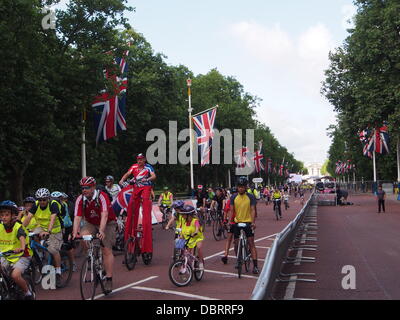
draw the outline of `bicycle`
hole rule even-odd
[[[212,227],[214,239],[217,241],[219,241],[227,238],[227,227],[225,223],[224,225],[222,213],[218,213],[217,217],[212,223]]]
[[[201,224],[203,228],[203,232],[205,231],[206,223],[206,215],[205,211],[209,209],[203,208],[204,209],[198,208],[196,208],[196,214],[199,219],[200,223]]]
[[[242,266],[244,265],[246,272],[248,272],[250,267],[251,252],[250,251],[249,246],[246,235],[243,229],[247,226],[246,223],[238,223],[236,226],[240,228],[240,234],[238,246],[237,251],[237,267],[238,277],[241,278],[242,270]]]
[[[11,268],[7,268],[5,271],[0,265],[0,300],[25,300],[25,294],[19,286],[15,282],[11,277]],[[30,291],[32,294],[31,300],[36,300],[36,295],[35,288],[32,276],[32,261],[28,268],[22,276],[26,282]],[[6,257],[11,256],[15,254],[13,250],[0,253],[0,257]]]
[[[209,208],[209,213],[212,221],[216,221],[218,218],[218,212],[215,208],[211,208],[210,210]]]
[[[136,232],[136,236],[131,234],[125,244],[124,253],[124,263],[128,270],[133,270],[135,267],[137,261],[137,257],[141,255],[141,249],[143,246],[143,242],[144,240],[142,236],[142,225],[139,224]],[[146,256],[142,253],[142,259],[144,264],[147,265],[151,263],[151,257]]]
[[[195,247],[192,255],[189,251],[188,244],[191,238],[190,236],[187,240],[180,238],[176,239],[175,248],[180,249],[179,257],[176,261],[172,262],[169,268],[169,278],[173,284],[179,287],[183,287],[188,285],[192,281],[193,277],[198,281],[202,279],[204,274],[204,270],[199,269],[199,265],[200,261],[196,255],[197,247]]]
[[[162,213],[162,227],[164,230],[169,220],[171,213],[172,213],[171,208],[164,204],[161,204],[160,206],[160,210]]]
[[[116,240],[115,245],[113,248],[114,250],[119,251],[124,251],[125,244],[124,240],[125,224],[124,219],[124,215],[122,214],[120,214],[117,218],[116,236]]]
[[[54,259],[51,253],[47,250],[48,243],[48,239],[38,242],[34,239],[38,235],[34,233],[29,233],[30,241],[30,246],[33,252],[32,261],[31,260],[32,268],[32,274],[33,280],[36,285],[40,284],[43,277],[42,270],[45,265],[52,265],[53,267]],[[71,258],[64,249],[59,251],[61,258],[61,279],[58,288],[63,288],[67,286],[70,281],[72,277],[73,269],[73,262]]]
[[[283,217],[281,216],[279,208],[281,200],[279,199],[275,199],[273,200],[274,204],[274,211],[276,218],[276,220],[278,220]]]
[[[92,300],[94,299],[97,287],[100,284],[102,292],[106,295],[108,294],[105,290],[106,273],[103,267],[103,257],[101,248],[103,245],[101,241],[98,237],[90,235],[82,236],[82,240],[86,242],[87,250],[87,256],[83,262],[80,274],[80,291],[82,300]]]

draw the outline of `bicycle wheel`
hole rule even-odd
[[[137,245],[136,239],[132,237],[130,237],[126,243],[125,246],[124,250],[124,254],[125,264],[128,270],[133,270],[136,264],[137,260],[137,253],[139,249]]]
[[[185,262],[181,260],[172,263],[169,268],[169,277],[172,283],[177,286],[179,287],[183,287],[188,285],[192,280],[193,276],[193,272],[191,266],[187,264],[185,266]]]
[[[199,262],[197,259],[194,264],[194,269],[195,267],[194,274],[194,278],[198,281],[199,281],[203,278],[204,272],[204,270],[200,270],[198,269],[199,267]]]
[[[221,221],[218,219],[219,220],[214,220],[212,223],[212,227],[213,235],[215,240],[218,241],[222,240],[223,236],[223,229],[221,225]]]
[[[248,272],[249,272],[250,266],[250,251],[249,246],[247,241],[245,241],[245,245],[243,247],[243,251],[244,251],[243,255],[244,259],[244,263],[245,271]]]
[[[73,263],[72,259],[67,253],[67,252],[62,250],[61,252],[60,250],[61,262],[61,279],[59,288],[63,288],[68,285],[71,279],[73,271]]]
[[[33,279],[32,269],[27,273],[23,274],[23,277],[27,284],[29,290],[32,294],[32,300],[36,300],[36,296],[35,285]],[[23,292],[22,294],[22,299],[26,298],[25,297],[25,295]]]
[[[0,275],[0,300],[8,300],[9,298],[9,291],[8,286],[6,282],[6,281],[2,275],[1,273]]]
[[[97,281],[96,276],[94,269],[94,263],[93,265],[91,264],[92,260],[90,258],[86,258],[83,263],[82,266],[80,276],[80,288],[81,296],[82,300],[89,300],[89,299],[93,300],[94,296],[95,296],[96,284]]]
[[[145,265],[149,265],[151,263],[152,259],[152,253],[142,253],[142,258],[143,262]]]
[[[240,238],[238,246],[237,261],[237,266],[238,277],[241,278],[242,271],[243,259],[244,259],[243,254],[243,240],[241,239]]]
[[[42,262],[38,256],[36,252],[34,252],[31,262],[31,273],[34,284],[36,285],[40,284],[43,277],[42,274]]]

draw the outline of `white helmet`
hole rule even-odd
[[[51,197],[54,198],[58,198],[62,197],[62,193],[58,191],[55,191],[51,193]]]
[[[50,191],[46,188],[41,188],[37,190],[35,194],[35,198],[38,199],[45,198],[49,198],[50,196]]]

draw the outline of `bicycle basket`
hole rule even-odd
[[[185,239],[176,239],[175,242],[175,248],[178,249],[184,249],[185,247],[186,242]]]

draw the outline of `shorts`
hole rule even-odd
[[[53,255],[59,253],[59,252],[61,249],[63,242],[63,233],[61,232],[53,234],[52,232],[49,236],[48,242],[48,246],[47,248],[49,252]],[[45,231],[42,227],[38,227],[33,230],[33,233],[38,234]]]
[[[11,264],[8,260],[4,258],[0,258],[0,263],[3,270],[7,270],[11,268],[13,269],[17,269],[21,270],[22,273],[26,271],[30,264],[31,258],[32,257],[21,257],[15,264]]]
[[[70,235],[71,235],[73,231],[73,227],[67,227],[69,228],[65,228],[63,236],[64,248],[67,251],[72,249],[75,248],[74,242],[72,241],[71,243],[68,239]]]
[[[247,238],[252,237],[254,237],[254,233],[251,227],[251,223],[246,223],[246,227],[242,228],[239,227],[238,224],[236,224],[232,225],[231,230],[232,230],[234,235],[234,239],[238,239],[240,236],[240,230],[243,229],[245,233]]]
[[[105,239],[102,241],[105,248],[112,249],[113,246],[115,246],[116,240],[116,234],[117,222],[115,221],[111,221],[106,224],[105,233]],[[81,236],[83,234],[90,234],[94,236],[95,235],[99,232],[99,226],[95,225],[92,224],[86,221],[80,232]]]

